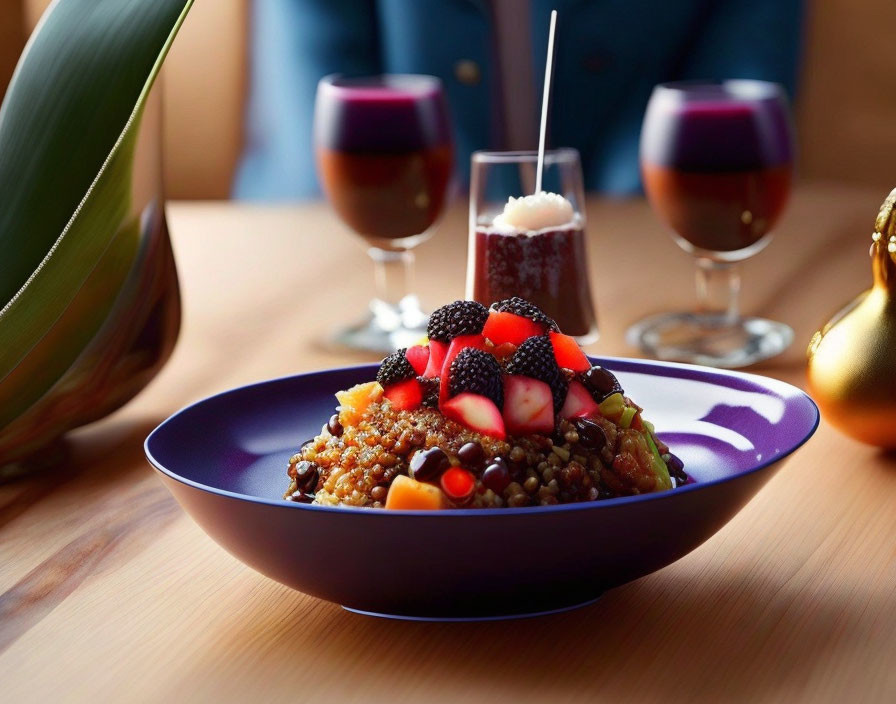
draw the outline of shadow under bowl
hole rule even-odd
[[[144,444],[147,457],[178,502],[213,539],[245,564],[294,589],[361,612],[407,618],[469,619],[523,616],[563,610],[595,600],[603,591],[658,570],[692,551],[727,523],[815,431],[819,418],[817,407],[803,391],[776,380],[748,374],[670,363],[611,358],[594,360],[616,372],[627,394],[637,401],[696,482],[668,492],[585,503],[541,507],[425,512],[303,505],[282,500],[288,460],[303,441],[315,435],[335,408],[334,391],[375,378],[376,364],[309,373],[253,384],[212,396],[174,414],[151,433]]]

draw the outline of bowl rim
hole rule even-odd
[[[200,483],[177,474],[155,458],[149,447],[154,437],[179,416],[202,404],[222,396],[240,392],[246,389],[293,379],[324,374],[355,371],[366,368],[376,369],[377,363],[351,365],[286,375],[248,383],[212,394],[185,406],[170,415],[149,433],[143,443],[145,456],[156,471],[182,484],[205,492],[252,503],[303,511],[390,517],[408,516],[429,517],[475,517],[488,520],[497,516],[532,515],[572,511],[610,509],[624,505],[652,501],[670,500],[676,496],[702,491],[737,478],[760,472],[772,465],[780,462],[797,451],[815,434],[820,422],[820,412],[816,403],[805,391],[787,382],[753,373],[659,360],[608,356],[587,355],[592,362],[604,363],[612,369],[614,364],[673,369],[692,373],[682,378],[706,375],[733,378],[752,384],[787,398],[796,396],[809,403],[814,415],[810,430],[790,449],[735,475],[689,484],[667,491],[586,502],[542,506],[512,507],[488,509],[454,508],[437,511],[425,510],[378,510],[367,507],[303,504],[239,493]],[[639,373],[632,370],[619,370],[625,372]]]

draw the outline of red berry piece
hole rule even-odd
[[[449,347],[449,343],[434,340],[430,340],[429,345],[429,356],[427,365],[422,375],[428,378],[440,377],[444,361]]]
[[[471,393],[462,393],[440,404],[440,409],[445,416],[460,423],[470,429],[500,439],[504,439],[506,435],[504,423],[501,413],[493,401],[483,396]]]
[[[429,347],[422,345],[416,345],[407,349],[405,355],[408,361],[413,368],[417,376],[423,375],[427,367],[430,355],[430,351]]]
[[[583,372],[588,370],[592,367],[590,362],[573,337],[557,332],[550,332],[549,336],[554,352],[555,358],[559,367],[569,369],[576,372]]]
[[[472,473],[465,469],[458,467],[454,467],[445,471],[442,475],[440,481],[441,487],[444,493],[453,501],[457,503],[461,503],[469,499],[472,495],[475,489],[475,479]]]
[[[526,435],[535,433],[550,434],[554,427],[554,408],[552,391],[547,383],[526,376],[508,375],[504,381],[505,394],[504,398],[503,415],[506,431],[513,435]]]
[[[529,337],[541,335],[545,332],[544,326],[527,318],[508,312],[491,311],[483,329],[483,335],[490,340],[497,347],[507,343],[518,346]]]
[[[396,410],[415,410],[421,406],[423,399],[423,386],[414,378],[397,383],[385,388],[384,395],[392,404]]]

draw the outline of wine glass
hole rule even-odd
[[[640,157],[644,185],[651,205],[671,229],[676,243],[696,258],[698,306],[696,312],[659,314],[638,323],[628,330],[628,340],[651,356],[728,368],[748,365],[781,353],[793,340],[793,331],[783,323],[740,315],[738,305],[740,282],[737,263],[759,252],[769,243],[772,230],[784,208],[789,195],[793,166],[793,131],[787,99],[780,85],[756,80],[730,80],[719,82],[685,82],[656,85],[648,104],[641,135]]]
[[[327,76],[319,81],[315,105],[314,138],[318,170],[324,193],[342,220],[366,241],[375,269],[376,294],[369,304],[370,312],[365,320],[336,334],[336,341],[351,348],[381,352],[412,345],[426,333],[427,318],[411,290],[414,259],[412,248],[429,237],[445,203],[453,167],[453,145],[447,104],[439,78],[421,75],[395,74],[363,77]]]
[[[533,302],[557,322],[562,332],[575,336],[582,345],[593,342],[598,338],[596,317],[590,286],[586,248],[584,189],[579,154],[575,149],[566,148],[545,151],[542,190],[564,196],[572,205],[574,218],[568,223],[535,231],[523,231],[493,226],[494,218],[501,214],[509,197],[519,198],[534,192],[538,154],[534,151],[476,152],[472,155],[467,280],[467,296],[487,305],[498,300],[519,296]]]

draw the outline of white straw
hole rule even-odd
[[[537,164],[535,194],[542,191],[542,180],[546,134],[547,119],[553,58],[553,50],[557,13],[556,9],[551,11],[550,24],[543,93]]]

